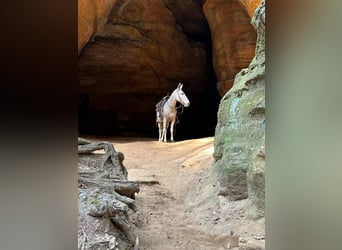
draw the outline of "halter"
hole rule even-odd
[[[180,101],[178,101],[183,108],[184,108],[184,104]],[[177,93],[178,99],[182,100],[183,101],[181,97],[180,99],[180,96],[178,92]],[[176,110],[178,108],[180,108],[176,106]],[[182,91],[181,89],[180,91]]]
[[[177,110],[177,114],[179,114],[179,115],[183,113],[184,111],[184,105],[180,103],[180,106],[177,107],[176,105],[176,110],[181,108],[182,109],[181,112],[178,112]]]

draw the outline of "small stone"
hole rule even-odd
[[[242,238],[240,239],[240,243],[246,243],[248,241],[246,239]]]

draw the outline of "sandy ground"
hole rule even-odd
[[[136,196],[137,205],[140,211],[136,234],[139,238],[141,250],[218,250],[227,249],[227,243],[232,239],[231,232],[239,236],[240,246],[245,242],[253,242],[258,245],[264,245],[264,238],[265,232],[263,219],[250,221],[245,215],[247,200],[237,201],[229,201],[226,197],[218,196],[215,186],[209,174],[213,160],[212,156],[213,150],[213,137],[189,140],[172,143],[165,143],[159,142],[154,138],[113,138],[108,137],[102,138],[95,138],[87,137],[90,139],[107,141],[112,142],[116,150],[124,153],[125,159],[123,163],[128,171],[128,179],[140,182],[140,191]]]

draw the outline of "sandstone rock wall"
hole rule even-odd
[[[83,47],[96,32],[102,29],[104,24],[107,22],[107,18],[109,13],[113,6],[113,4],[118,0],[78,0],[78,52],[79,54]]]
[[[203,124],[203,120],[210,121],[201,135],[209,135],[216,124],[216,109],[219,99],[217,92],[222,96],[232,87],[234,77],[242,68],[247,67],[254,54],[256,37],[256,33],[250,23],[251,16],[260,0],[111,0],[79,0],[78,35],[80,98],[79,122],[81,132],[105,134],[128,131],[151,135],[151,130],[155,129],[153,109],[155,104],[165,95],[173,90],[179,82],[183,82],[192,104],[183,117],[181,126],[186,124],[190,128],[190,123]]]
[[[241,70],[236,76],[234,82],[234,86],[225,94],[220,103],[218,115],[218,122],[215,133],[215,139],[214,144],[215,148],[214,157],[215,158],[214,169],[220,184],[220,194],[227,196],[233,199],[243,199],[248,197],[250,200],[250,205],[249,214],[253,217],[263,216],[264,212],[265,184],[265,5],[263,0],[255,12],[252,22],[258,34],[256,54],[248,68]]]
[[[133,131],[142,133],[155,130],[155,104],[166,94],[176,88],[179,81],[184,83],[184,90],[192,104],[189,109],[189,114],[199,114],[208,105],[203,97],[208,91],[208,73],[207,50],[206,45],[200,41],[193,39],[206,33],[206,28],[197,24],[198,19],[205,23],[204,17],[198,4],[194,3],[187,8],[176,7],[181,5],[179,1],[147,0],[142,1],[134,0],[126,1],[115,1],[104,26],[83,49],[79,57],[79,79],[80,85],[79,92],[82,96],[85,109],[83,120],[88,132],[95,132],[100,129],[104,134],[113,131]],[[186,15],[190,10],[195,13],[193,22],[187,23]],[[196,118],[191,120],[196,123]],[[203,120],[203,116],[197,118]]]
[[[172,11],[177,23],[182,29],[185,34],[190,38],[196,40],[206,42],[210,42],[210,32],[208,24],[203,12],[202,7],[204,0],[164,0],[168,8]]]
[[[232,87],[235,75],[243,68],[247,67],[255,54],[255,49],[256,33],[251,24],[250,25],[251,18],[248,14],[254,12],[253,7],[257,1],[247,0],[206,0],[203,6],[203,10],[210,26],[212,41],[213,64],[216,74],[218,80],[217,87],[221,96],[222,96]]]
[[[261,0],[239,0],[240,3],[247,12],[251,19],[252,19],[255,11],[259,4],[260,4]]]

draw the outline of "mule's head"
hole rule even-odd
[[[183,106],[188,107],[190,106],[190,102],[186,95],[185,94],[182,89],[183,85],[184,84],[180,83],[179,84],[176,90],[177,93],[176,98],[177,96],[177,101],[181,103]]]

